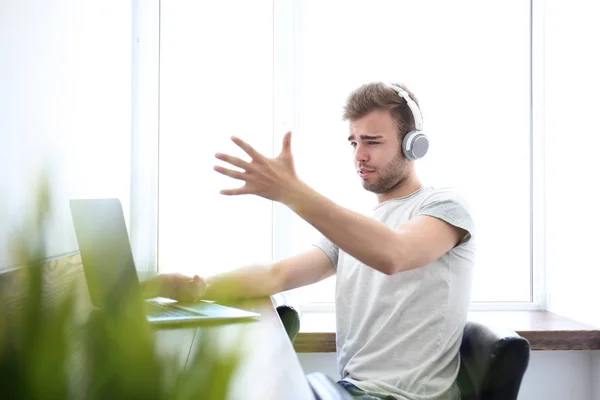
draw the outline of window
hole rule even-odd
[[[247,262],[262,262],[271,260],[272,205],[265,200],[253,197],[231,198],[219,195],[219,190],[239,184],[216,173],[212,168],[219,161],[214,158],[215,152],[229,152],[240,156],[244,154],[228,139],[234,134],[246,139],[258,150],[271,155],[273,141],[272,100],[273,83],[272,78],[272,5],[268,2],[251,2],[236,0],[209,2],[167,0],[161,2],[160,57],[160,107],[158,259],[161,271],[175,270],[206,275],[233,268]]]
[[[376,204],[372,195],[364,191],[354,173],[351,150],[347,143],[347,126],[341,120],[342,106],[351,89],[372,80],[400,81],[416,93],[424,116],[424,128],[432,143],[429,155],[417,163],[417,170],[424,184],[457,187],[470,202],[477,225],[478,256],[473,296],[474,302],[532,302],[532,193],[531,78],[531,11],[529,3],[520,1],[482,2],[471,0],[418,2],[387,0],[314,2],[309,0],[248,2],[241,0],[210,2],[163,0],[161,4],[160,59],[159,263],[161,272],[178,271],[207,275],[255,262],[267,262],[307,249],[319,233],[285,207],[256,197],[226,197],[218,195],[219,189],[240,185],[213,172],[215,151],[244,155],[228,139],[238,134],[267,156],[279,153],[282,135],[288,127],[294,131],[293,148],[298,174],[312,187],[344,206],[366,213]],[[300,302],[331,304],[334,298],[334,278],[293,292]]]

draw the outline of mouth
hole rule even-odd
[[[374,173],[374,170],[363,169],[361,168],[358,172],[358,173],[361,178],[366,178],[373,173]]]

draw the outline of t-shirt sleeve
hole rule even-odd
[[[463,244],[470,240],[474,234],[474,223],[469,206],[463,197],[459,193],[452,189],[438,189],[431,195],[426,200],[417,213],[417,215],[427,215],[438,218],[450,224],[466,231],[465,235],[457,245],[458,246]]]
[[[325,253],[332,263],[334,268],[337,270],[337,266],[339,254],[339,247],[332,242],[327,238],[322,235],[313,245],[321,249]]]

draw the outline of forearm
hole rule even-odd
[[[313,226],[347,253],[369,266],[387,274],[394,273],[394,265],[401,253],[401,245],[395,231],[380,222],[345,208],[335,203],[301,182],[290,198],[286,199],[285,204],[297,214]]]
[[[202,297],[208,300],[217,300],[241,298],[252,298],[269,296],[281,291],[281,284],[277,273],[270,264],[264,265],[253,265],[247,266],[231,271],[206,278],[207,287],[205,293]]]

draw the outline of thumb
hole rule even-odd
[[[195,301],[199,300],[205,291],[206,285],[204,279],[196,275],[190,280],[185,282],[185,286],[180,294],[179,292],[180,298],[177,300],[188,302]]]
[[[282,154],[287,153],[291,153],[291,137],[292,133],[291,131],[287,131],[283,138]]]

